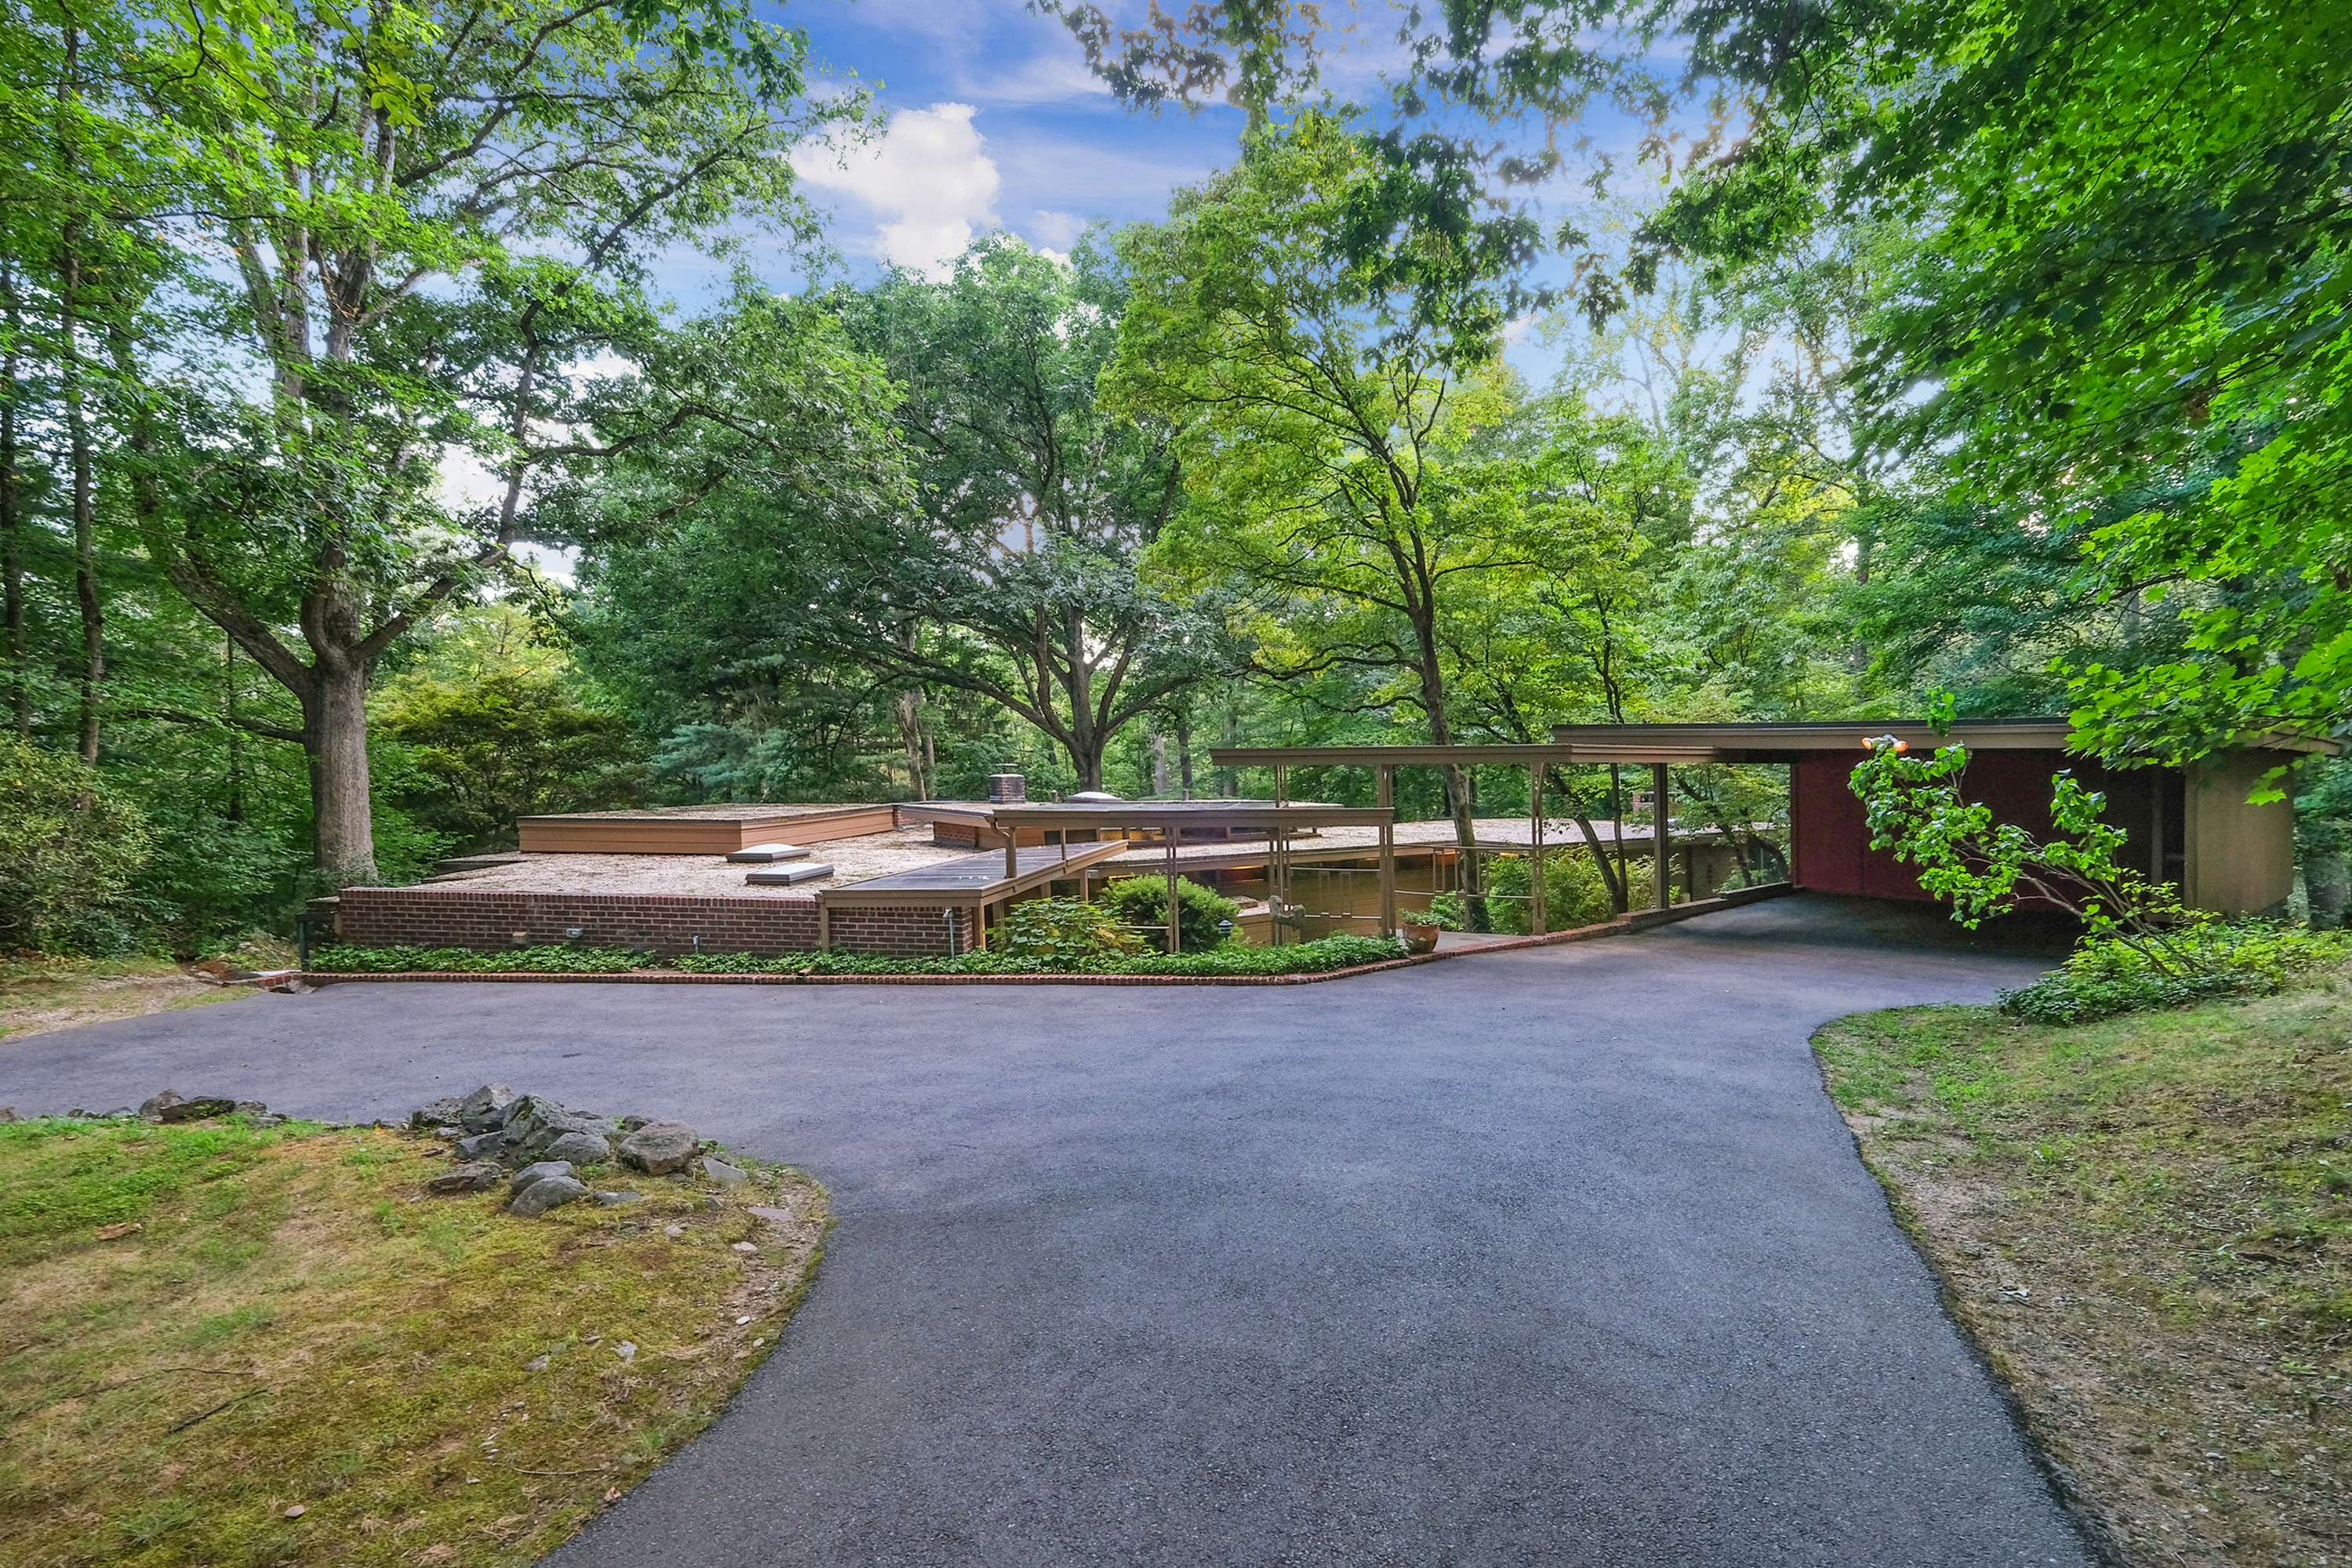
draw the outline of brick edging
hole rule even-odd
[[[1641,911],[1585,927],[1313,973],[1260,975],[1174,975],[1052,973],[1021,974],[707,974],[641,970],[606,973],[505,972],[309,972],[301,977],[315,984],[355,983],[585,983],[636,984],[769,984],[1185,986],[1267,986],[1319,984],[1465,957],[1577,942],[1633,933],[1794,891],[1790,884],[1774,882],[1665,910]]]

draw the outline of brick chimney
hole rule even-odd
[[[1025,779],[1021,773],[1009,771],[991,774],[988,781],[990,805],[1025,803]]]

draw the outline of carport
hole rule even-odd
[[[1959,720],[1942,731],[1922,721],[1558,725],[1552,738],[1579,761],[1596,762],[1647,746],[1680,752],[1689,762],[1780,764],[1789,767],[1791,881],[1802,890],[1927,900],[1911,870],[1869,845],[1863,807],[1848,783],[1869,736],[1891,735],[1921,751],[1960,742],[1972,754],[1963,787],[1967,796],[2037,836],[2049,833],[2051,779],[2063,770],[2108,797],[2107,821],[2126,828],[2134,868],[2179,886],[2188,905],[2229,915],[2260,911],[2284,903],[2294,885],[2294,814],[2291,797],[2257,805],[2247,799],[2266,776],[2306,755],[2340,753],[2338,742],[2282,732],[2265,734],[2186,769],[2154,765],[2119,769],[2067,751],[2072,727],[2064,718]]]

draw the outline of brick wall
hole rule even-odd
[[[970,951],[975,944],[972,911],[965,907],[944,911],[936,908],[863,908],[830,910],[827,923],[833,947],[841,951],[906,957],[931,956]],[[953,915],[952,929],[947,919]]]
[[[577,942],[587,946],[649,949],[665,956],[696,950],[745,952],[767,956],[815,950],[818,942],[815,897],[748,898],[468,891],[413,888],[345,889],[336,908],[340,940],[361,944],[459,947],[484,952]],[[834,910],[829,918],[832,944],[836,950],[902,956],[928,956],[968,951],[975,944],[971,910],[955,910],[952,927],[937,908]]]
[[[818,931],[814,898],[750,898],[467,891],[419,889],[346,889],[338,906],[337,932],[346,942],[374,945],[397,943],[498,951],[519,945],[563,944],[577,927],[583,945],[650,949],[666,956],[692,950],[698,935],[701,950],[772,955],[814,949]]]

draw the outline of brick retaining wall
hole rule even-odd
[[[574,941],[589,946],[649,949],[667,957],[693,950],[698,936],[704,951],[752,952],[767,957],[816,947],[816,910],[814,898],[733,899],[684,896],[467,891],[422,889],[353,889],[343,891],[337,910],[337,931],[342,941],[369,945],[404,944],[462,947],[488,952],[520,945],[559,945]]]
[[[345,889],[337,906],[336,931],[342,941],[361,944],[459,947],[484,952],[577,942],[585,946],[648,949],[666,957],[698,950],[772,956],[818,948],[815,897],[740,898],[625,894],[501,892],[411,888]],[[956,910],[952,927],[937,908],[836,910],[830,917],[832,945],[841,951],[916,958],[962,952],[973,946],[971,911]]]
[[[963,952],[974,947],[972,911],[969,909],[857,907],[831,909],[826,919],[832,947],[837,951],[901,957],[925,957]]]

